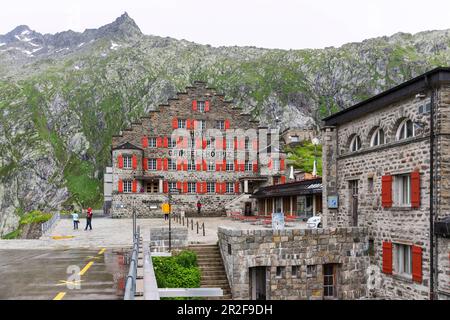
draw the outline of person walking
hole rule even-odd
[[[201,204],[200,200],[198,200],[197,205],[198,215],[200,215],[201,211],[202,204]]]
[[[73,218],[73,222],[74,230],[78,230],[79,218],[79,216],[77,212],[74,212],[71,214]]]
[[[89,226],[90,230],[92,230],[92,226],[91,223],[93,214],[92,213],[92,209],[90,206],[87,210],[86,221],[86,223],[85,232]]]

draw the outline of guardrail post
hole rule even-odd
[[[197,220],[196,225],[196,232],[198,235],[199,229],[199,224]]]
[[[183,216],[182,220],[182,224],[184,227],[185,223],[185,218]]]
[[[191,230],[193,230],[193,219],[191,219]]]
[[[205,236],[205,226],[203,221],[202,226],[203,232],[203,236]]]

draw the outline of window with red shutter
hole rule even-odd
[[[281,184],[285,184],[286,182],[286,176],[281,176]]]
[[[119,168],[123,168],[123,157],[120,153],[118,156],[118,166]]]
[[[123,182],[120,178],[118,182],[118,191],[119,193],[123,193]]]
[[[203,185],[202,188],[203,193],[207,193],[207,182],[203,182],[202,185]]]
[[[392,207],[392,180],[393,182],[392,176],[388,175],[382,177],[382,206],[387,208],[388,207]]]
[[[392,256],[392,242],[383,242],[382,249],[382,264],[383,262],[382,269],[383,273],[390,274],[392,274],[392,267],[393,263]]]
[[[240,182],[236,181],[238,182],[235,182],[234,190],[235,188],[235,193],[239,194],[240,192]]]
[[[164,137],[163,140],[163,147],[166,148],[168,147],[168,137]]]
[[[417,171],[411,173],[411,207],[414,208],[419,208],[420,206],[420,173]]]
[[[196,165],[196,171],[201,171],[202,169],[202,163],[201,162],[197,162]]]
[[[192,120],[188,119],[186,121],[186,129],[191,129],[191,121]]]
[[[207,164],[206,160],[203,160],[202,163],[203,171],[207,171]]]
[[[168,183],[169,182],[165,181],[163,183],[163,193],[168,193]]]
[[[132,167],[133,169],[137,169],[137,157],[138,156],[134,155],[132,157]]]
[[[422,282],[422,248],[418,246],[413,245],[412,248],[412,275],[413,281],[420,283]]]
[[[162,137],[157,137],[156,140],[156,146],[157,148],[161,148],[162,146]]]
[[[135,193],[137,192],[137,180],[133,180],[132,185],[132,192]]]
[[[179,180],[177,183],[176,181],[176,187],[181,193],[182,191],[182,184]]]
[[[163,159],[163,170],[166,171],[168,170],[168,158],[164,158],[166,159]]]
[[[155,168],[159,171],[162,170],[162,160],[163,159],[159,158],[157,160],[157,168]]]
[[[230,127],[230,122],[227,118],[225,121],[225,129],[229,129]]]
[[[210,102],[209,101],[205,101],[205,112],[211,111],[210,110]]]
[[[258,164],[256,160],[255,160],[253,164],[253,172],[258,172]]]
[[[202,183],[201,182],[197,182],[196,185],[197,193],[201,194],[202,193],[203,193],[202,187]]]
[[[193,111],[197,111],[197,100],[193,100],[192,103],[192,109]]]
[[[216,193],[220,194],[221,192],[221,184],[220,182],[216,182],[216,186],[215,189]]]
[[[187,193],[188,191],[188,182],[184,181],[186,182],[183,182],[183,193]]]
[[[204,139],[202,141],[202,148],[205,149],[206,149],[207,145],[207,141],[208,140]]]
[[[285,159],[281,159],[280,162],[280,170],[285,170]]]
[[[177,129],[178,127],[178,120],[177,118],[173,118],[172,121],[172,127],[173,129]]]
[[[221,171],[222,163],[222,161],[218,161],[220,160],[216,161],[216,171]]]
[[[148,170],[148,158],[144,158],[143,161],[143,168],[144,172],[146,170]]]
[[[148,137],[144,136],[143,138],[142,136],[142,141],[141,143],[143,148],[147,148],[148,146]]]
[[[238,172],[239,172],[240,166],[239,168],[239,164],[237,160],[235,160],[234,163],[235,171]]]

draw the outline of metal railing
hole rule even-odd
[[[130,268],[129,266],[129,271],[127,277],[125,288],[124,300],[134,300],[136,291],[136,283],[138,263],[139,248],[140,234],[140,226],[137,226],[137,230],[133,234],[133,248],[130,261],[129,262]]]
[[[58,212],[54,214],[53,214],[52,218],[49,220],[41,224],[41,228],[42,234],[43,236],[60,218],[60,213]]]

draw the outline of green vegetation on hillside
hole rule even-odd
[[[313,171],[314,159],[317,159],[317,173],[320,177],[322,174],[322,146],[320,145],[314,146],[311,141],[306,141],[294,147],[286,147],[285,150],[288,160],[293,163],[294,168],[310,173]]]
[[[53,214],[43,212],[38,210],[34,210],[32,211],[21,215],[18,229],[15,230],[3,236],[2,239],[16,239],[20,237],[22,233],[22,229],[23,229],[25,225],[35,224],[39,224],[47,221],[51,219],[52,215]]]

